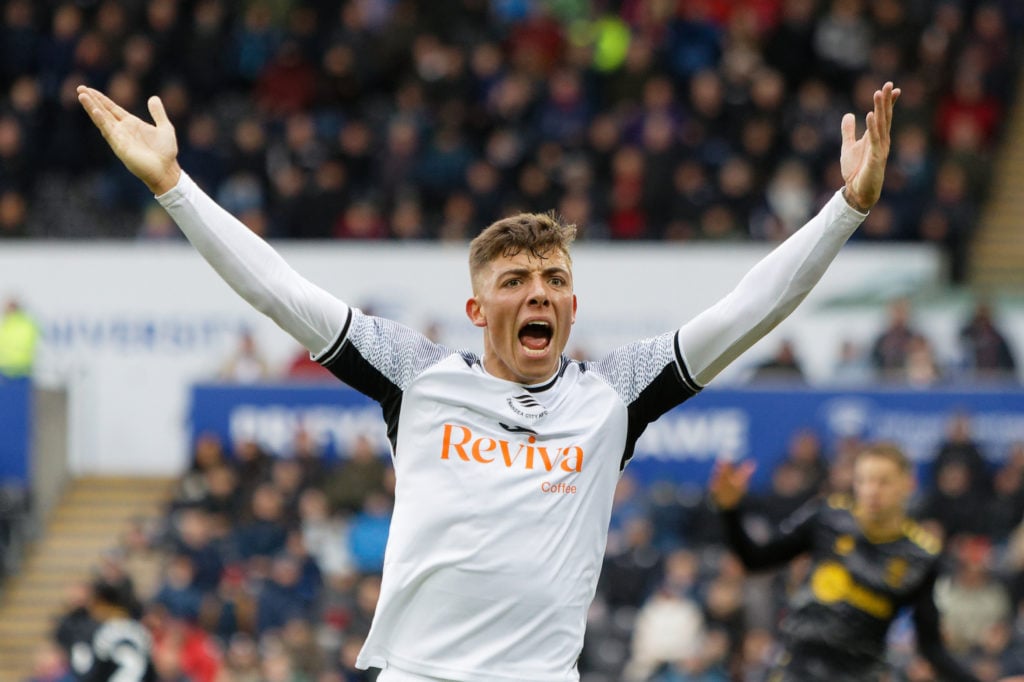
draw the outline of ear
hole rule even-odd
[[[474,297],[467,300],[465,308],[467,316],[473,325],[479,327],[486,327],[487,325],[486,317],[479,301],[476,297]]]
[[[572,314],[571,323],[574,324],[575,322],[577,310],[577,298],[575,294],[573,294],[572,299]]]

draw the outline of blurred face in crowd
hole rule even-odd
[[[484,329],[484,366],[491,374],[500,378],[525,384],[535,384],[551,377],[558,369],[561,355],[567,344],[577,307],[568,255],[556,248],[538,256],[525,249],[512,256],[500,255],[474,276],[474,296],[467,303],[467,314],[473,324]]]
[[[854,478],[853,485],[856,511],[859,518],[868,523],[878,523],[900,518],[904,515],[905,506],[913,490],[914,482],[910,469],[894,459],[869,451],[861,452],[854,465]]]

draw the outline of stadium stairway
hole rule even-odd
[[[0,682],[22,682],[29,676],[38,647],[51,635],[57,617],[62,614],[69,586],[92,578],[104,552],[120,546],[123,538],[135,522],[162,517],[173,490],[173,481],[169,479],[140,478],[87,477],[72,481],[45,523],[43,531],[27,550],[19,572],[8,580],[0,595]],[[141,597],[150,596],[158,578],[159,560],[151,551],[142,556],[132,552],[126,561]]]
[[[978,229],[972,244],[969,263],[968,280],[973,289],[987,293],[1024,291],[1024,194],[1021,190],[1024,185],[1024,74],[1018,84],[1016,101],[1009,114],[1003,142],[996,156],[990,196],[983,209]]]

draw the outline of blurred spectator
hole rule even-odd
[[[806,481],[808,493],[812,495],[822,492],[829,476],[829,463],[820,437],[813,429],[799,429],[790,438],[785,456],[786,460],[802,470]]]
[[[689,552],[679,551],[669,555],[666,562],[666,573],[663,583],[646,601],[637,614],[633,634],[630,659],[624,673],[624,680],[647,680],[665,664],[675,661],[696,658],[701,651],[705,633],[703,615],[700,606],[693,598],[697,577],[698,564],[695,556]]]
[[[202,594],[210,593],[216,589],[221,579],[225,564],[224,549],[215,536],[216,531],[213,519],[204,509],[198,508],[182,510],[177,516],[176,531],[172,537],[173,549],[178,555],[189,558],[192,575],[189,587],[194,588]]]
[[[664,558],[661,551],[653,544],[653,527],[649,519],[642,517],[635,517],[625,523],[623,538],[623,546],[620,551],[612,552],[606,556],[599,581],[598,590],[606,604],[613,610],[618,608],[635,609],[639,608],[658,585],[662,578]]]
[[[387,466],[385,458],[382,453],[378,453],[372,440],[363,434],[355,438],[346,458],[330,473],[323,486],[333,512],[355,513],[361,511],[368,496],[384,490],[384,476]]]
[[[292,619],[308,620],[313,618],[315,605],[303,592],[301,585],[302,573],[299,561],[289,555],[278,555],[272,561],[268,575],[261,583],[258,589],[257,604],[257,633],[261,636],[271,631],[280,631]]]
[[[164,617],[149,617],[146,622],[153,636],[154,643],[153,660],[159,682],[171,681],[198,682],[216,682],[221,666],[219,646],[210,634],[196,624]]]
[[[775,353],[767,360],[757,365],[751,378],[752,383],[770,383],[801,384],[805,383],[805,377],[796,356],[796,352],[791,341],[787,339],[783,339]]]
[[[219,378],[224,381],[246,384],[256,383],[269,377],[270,373],[268,363],[259,349],[252,331],[244,330],[239,333],[238,345],[220,369]]]
[[[3,315],[0,319],[0,375],[12,378],[31,376],[35,360],[37,346],[40,339],[40,331],[36,323],[21,306],[18,300],[11,298],[4,304]]]
[[[283,522],[290,527],[297,527],[299,519],[299,499],[304,489],[304,474],[301,463],[291,457],[275,457],[271,466],[270,481],[282,497],[283,507]]]
[[[987,513],[990,519],[990,532],[994,542],[1003,543],[1024,519],[1024,445],[1017,444],[993,478],[993,495],[989,501]]]
[[[270,454],[252,439],[242,437],[235,439],[232,450],[230,463],[236,474],[238,490],[244,504],[248,504],[256,488],[269,479],[273,460]],[[248,513],[250,509],[243,509],[243,514]]]
[[[979,497],[986,497],[992,490],[992,475],[988,462],[973,435],[972,417],[964,412],[954,412],[947,420],[945,437],[941,443],[933,461],[937,479],[939,469],[951,462],[959,462],[965,466],[969,475],[968,488]]]
[[[810,477],[812,472],[805,465],[789,459],[783,459],[777,464],[772,472],[770,490],[753,496],[749,503],[749,514],[751,518],[759,519],[768,527],[774,528],[780,524],[813,496],[816,491]]]
[[[254,491],[251,506],[251,519],[238,526],[234,531],[232,540],[239,557],[245,560],[259,559],[263,561],[278,554],[284,549],[287,533],[283,520],[284,509],[282,495],[272,484],[260,484]]]
[[[972,475],[968,464],[962,460],[952,459],[934,468],[935,483],[934,488],[929,491],[918,514],[920,519],[937,521],[947,538],[954,538],[964,535],[983,535],[989,533],[989,519],[985,514],[986,498],[971,488]]]
[[[393,502],[388,496],[381,492],[368,492],[364,499],[362,508],[352,519],[349,531],[349,550],[356,569],[362,573],[379,573],[383,567],[385,550],[389,533]]]
[[[66,588],[66,596],[62,606],[63,611],[57,621],[53,634],[53,638],[62,649],[66,660],[70,660],[74,653],[75,646],[91,640],[97,624],[88,608],[92,598],[92,586],[87,582],[74,582]]]
[[[932,345],[924,335],[916,335],[910,339],[907,349],[906,363],[904,370],[904,380],[909,386],[923,388],[936,384],[942,380],[942,373]]]
[[[195,440],[190,466],[180,479],[172,503],[172,508],[187,507],[197,505],[208,492],[207,474],[211,469],[225,464],[224,457],[223,445],[219,435],[209,432],[199,433]]]
[[[179,554],[171,558],[165,569],[164,578],[153,599],[153,603],[165,608],[171,617],[191,622],[198,619],[203,595],[201,590],[195,585],[195,568],[191,558],[185,554]]]
[[[11,238],[23,238],[29,236],[28,215],[28,202],[24,194],[14,189],[0,189],[0,239]]]
[[[978,302],[970,317],[960,331],[959,340],[964,366],[974,380],[996,379],[1001,380],[1014,380],[1016,368],[1014,356],[1002,331],[997,327],[993,318],[991,306],[984,302]]]
[[[311,487],[302,493],[299,506],[303,539],[305,544],[328,580],[348,577],[356,570],[349,549],[348,538],[349,526],[339,515],[331,515],[327,498],[323,491]]]
[[[954,546],[957,565],[952,575],[940,578],[936,583],[935,592],[936,604],[942,613],[948,615],[944,625],[944,633],[951,651],[964,653],[973,648],[981,648],[988,630],[1010,616],[1009,595],[1001,583],[990,573],[991,547],[987,540],[979,537],[963,539]]]
[[[867,355],[857,343],[849,339],[844,339],[841,343],[838,354],[838,358],[830,376],[830,380],[838,385],[854,387],[868,385],[874,377],[873,371]]]
[[[38,646],[34,654],[32,670],[25,682],[75,682],[77,678],[70,669],[66,655],[56,643],[50,642],[44,642]]]
[[[650,682],[729,682],[730,678],[726,665],[729,643],[727,635],[719,630],[712,630],[702,639],[699,652],[688,657],[675,659],[650,678]]]
[[[902,298],[892,302],[889,307],[887,325],[873,343],[871,355],[873,365],[883,380],[903,379],[914,338],[921,336],[910,324],[910,301]]]

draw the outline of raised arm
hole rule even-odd
[[[719,511],[729,548],[735,553],[746,568],[754,571],[770,569],[783,565],[813,547],[813,527],[817,515],[815,506],[806,505],[789,517],[774,536],[766,542],[758,542],[749,536],[743,526],[740,505],[749,487],[749,482],[754,470],[754,464],[748,461],[737,465],[719,460],[715,465],[709,487],[711,499]]]
[[[679,349],[690,373],[700,385],[704,385],[790,314],[807,295],[880,196],[890,144],[890,132],[893,106],[901,91],[891,83],[874,93],[874,109],[866,115],[866,130],[860,139],[855,137],[855,117],[848,113],[842,119],[841,169],[845,184],[817,215],[752,268],[727,296],[683,326],[679,333]]]
[[[265,242],[206,195],[178,166],[175,131],[159,98],[151,96],[147,105],[156,125],[147,123],[128,112],[97,90],[79,85],[78,99],[114,152],[130,171],[146,184],[180,227],[189,240],[225,281],[254,308],[267,315],[314,354],[319,354],[330,346],[345,325],[350,311],[346,304],[300,276]]]

